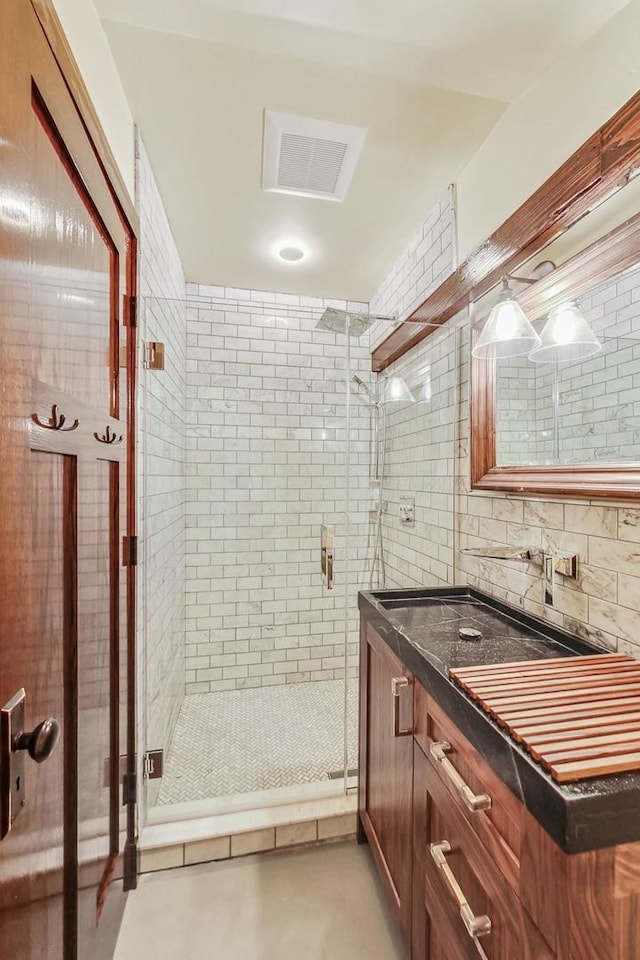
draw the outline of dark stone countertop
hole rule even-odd
[[[418,590],[390,590],[359,593],[359,609],[409,671],[421,682],[492,768],[564,851],[574,853],[640,840],[640,772],[617,774],[560,786],[545,770],[449,678],[449,670],[456,667],[597,653],[604,652],[575,637],[486,594],[468,587]],[[461,640],[457,631],[465,625],[483,632],[479,641]]]

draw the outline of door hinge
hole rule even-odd
[[[165,350],[164,343],[156,341],[150,341],[144,344],[144,355],[143,364],[146,369],[157,370],[165,370]]]
[[[124,891],[132,890],[137,888],[138,856],[137,843],[132,841],[128,841],[125,845],[124,855],[123,886]]]
[[[123,539],[123,566],[137,566],[138,552],[138,536],[125,536]]]
[[[124,295],[124,308],[123,312],[124,320],[124,326],[133,328],[137,328],[137,311],[138,307],[137,298],[135,295]]]
[[[125,774],[122,780],[123,794],[123,806],[132,805],[136,804],[137,800],[137,777],[136,773],[132,773],[128,774]]]
[[[111,758],[106,758],[103,762],[103,787],[106,788],[110,786],[111,780]],[[118,775],[117,780],[120,782],[126,773],[128,762],[128,756],[125,754],[118,757]]]
[[[163,749],[149,751],[144,754],[144,764],[143,769],[145,779],[157,779],[162,777],[163,773]]]

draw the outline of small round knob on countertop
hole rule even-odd
[[[468,627],[461,627],[458,632],[461,639],[471,641],[476,641],[482,639],[482,634],[480,630],[474,628]]]
[[[26,749],[31,757],[35,762],[40,763],[49,758],[56,748],[60,737],[60,724],[54,717],[48,717],[35,727],[33,731],[20,733],[13,738],[12,750],[16,751]]]

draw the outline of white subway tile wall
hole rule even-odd
[[[499,462],[507,465],[539,461],[548,462],[574,462],[600,460],[621,461],[638,459],[638,442],[640,438],[640,269],[633,269],[606,281],[580,297],[580,308],[603,345],[602,351],[579,363],[565,364],[536,364],[523,357],[499,363],[497,446]],[[557,410],[554,418],[555,377],[557,380]]]
[[[347,539],[345,524],[345,412],[347,337],[315,329],[326,305],[364,311],[368,305],[192,283],[187,284],[187,455],[188,461],[186,650],[186,693],[202,693],[315,680],[332,680],[344,676],[344,603],[345,551],[349,549],[349,674],[356,671],[358,628],[357,591],[365,582],[369,531],[370,408],[354,391],[351,400],[351,519]],[[335,529],[335,590],[324,588],[320,572],[320,530],[323,523]],[[352,368],[370,378],[368,337],[350,341]]]
[[[553,418],[548,422],[552,397],[552,381],[547,382],[547,364],[543,367],[530,361],[526,355],[497,361],[497,394],[499,398],[496,414],[496,448],[499,461],[505,465],[519,465],[541,460],[543,456],[548,457],[548,452],[545,444],[547,429],[553,431]]]
[[[455,195],[451,187],[430,212],[421,228],[417,232],[407,249],[397,261],[372,298],[369,311],[375,315],[403,320],[411,314],[450,274],[454,268],[455,230]],[[384,339],[390,331],[389,324],[382,321],[371,327],[370,341],[372,348]]]
[[[604,350],[579,364],[561,365],[558,369],[558,429],[561,460],[572,462],[597,459],[620,460],[637,460],[640,435],[640,268],[618,275],[580,297],[580,307],[602,344]]]
[[[454,471],[456,386],[456,330],[448,328],[426,340],[393,367],[393,373],[403,376],[415,396],[415,404],[391,402],[385,405],[387,446],[384,493],[387,509],[383,516],[383,529],[387,586],[441,586],[454,583]],[[399,519],[399,503],[408,498],[415,501],[415,522],[407,526]]]
[[[453,583],[454,515],[454,463],[456,388],[456,331],[449,328],[430,337],[384,373],[404,376],[417,399],[414,404],[392,402],[385,405],[387,447],[384,493],[387,509],[383,517],[386,584],[390,587],[421,585],[440,586]],[[452,192],[448,192],[432,210],[406,252],[399,260],[372,299],[371,313],[403,319],[449,276],[453,269],[455,216]],[[415,502],[415,524],[407,526],[400,521],[398,511],[400,500],[411,497]],[[379,321],[371,329],[371,347],[389,334],[389,324]]]
[[[140,293],[139,342],[162,341],[165,345],[165,371],[144,371],[140,354],[139,429],[139,527],[141,538],[139,585],[141,605],[138,625],[142,679],[147,715],[147,748],[168,748],[185,691],[185,582],[186,470],[185,412],[186,389],[186,314],[184,273],[144,145],[137,140],[137,203],[140,219]],[[155,796],[159,781],[150,785]]]

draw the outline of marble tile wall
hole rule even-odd
[[[186,690],[199,693],[344,677],[344,594],[346,550],[350,557],[349,673],[355,673],[357,658],[357,588],[364,583],[369,533],[370,406],[354,391],[351,404],[351,523],[347,540],[345,522],[345,457],[346,337],[315,329],[325,306],[347,307],[347,303],[276,293],[188,283],[187,288],[187,426],[188,474],[186,644]],[[324,588],[319,569],[321,524],[326,523],[335,529],[335,590]],[[351,341],[352,365],[364,379],[370,376],[368,338]],[[366,304],[349,304],[354,311],[366,310]]]
[[[185,406],[186,390],[186,323],[185,282],[181,263],[144,144],[139,140],[137,146],[137,203],[140,219],[140,295],[139,342],[158,341],[165,343],[165,370],[152,372],[142,367],[142,349],[139,358],[139,528],[141,539],[139,578],[140,611],[138,616],[141,693],[146,714],[147,748],[168,748],[185,690],[185,568],[186,488]],[[158,781],[150,785],[156,793]]]

